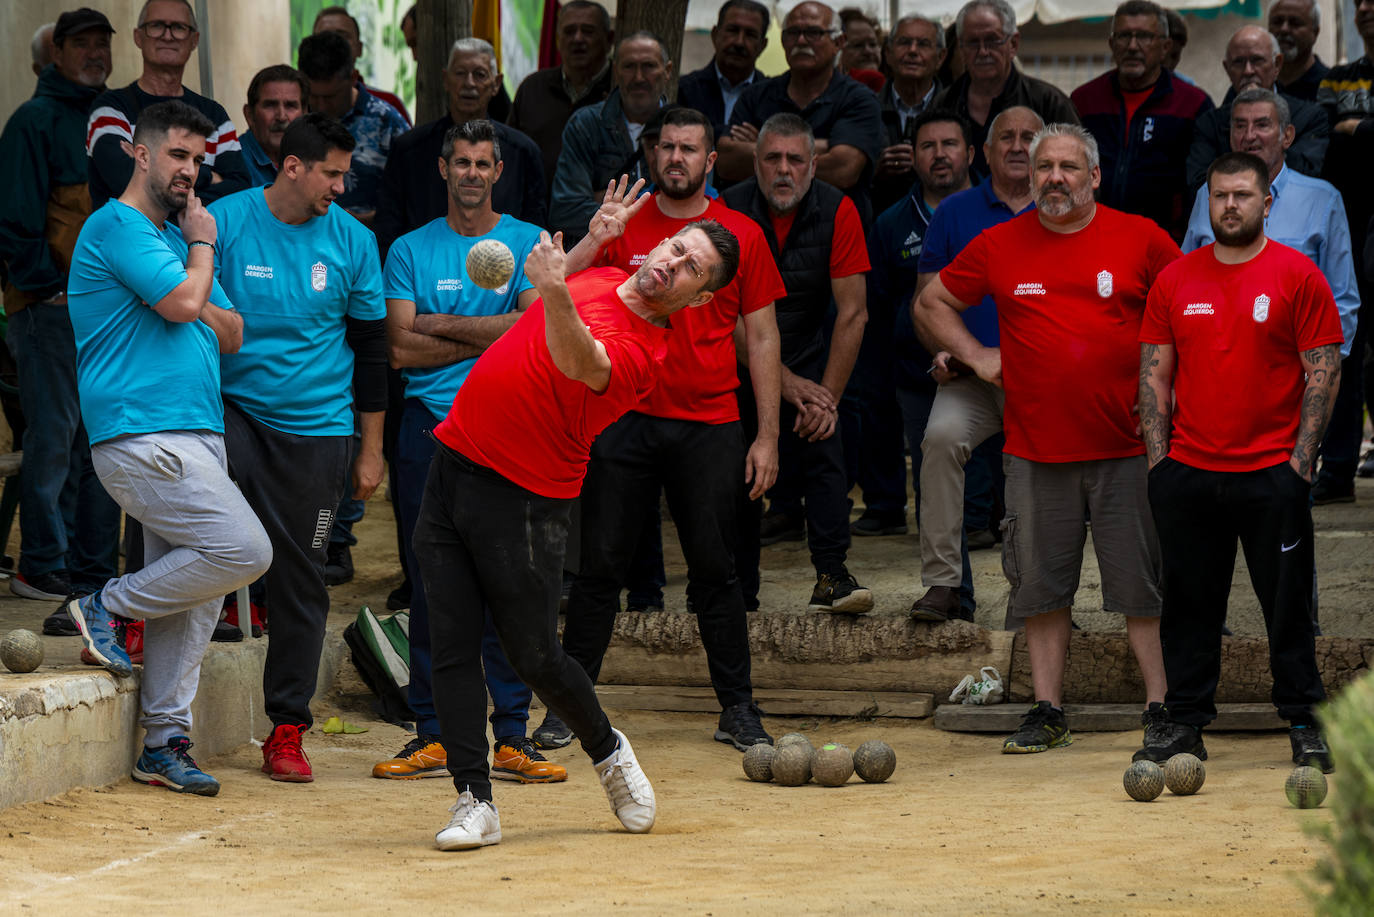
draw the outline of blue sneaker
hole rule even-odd
[[[168,740],[168,745],[154,748],[145,747],[132,772],[133,779],[138,782],[155,786],[164,786],[175,792],[207,796],[216,796],[220,788],[219,781],[200,770],[188,751],[192,744],[187,736],[175,736]]]
[[[64,607],[78,628],[85,647],[98,664],[117,676],[126,677],[132,674],[133,668],[127,653],[118,640],[111,622],[111,616],[104,608],[98,592],[69,600]]]

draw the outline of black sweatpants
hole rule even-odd
[[[738,422],[716,424],[661,418],[630,412],[603,431],[594,443],[581,497],[582,533],[580,569],[570,592],[562,645],[595,682],[612,635],[620,594],[640,546],[647,522],[656,515],[660,486],[667,499],[688,568],[687,598],[696,615],[712,684],[722,708],[752,700],[750,656],[743,598],[735,571],[734,543],[738,494],[743,485],[745,450]]]
[[[481,659],[487,607],[511,668],[573,730],[594,762],[613,753],[616,741],[585,670],[562,650],[556,629],[571,500],[539,496],[440,444],[431,464],[412,541],[429,608],[433,693],[449,769],[459,793],[468,788],[479,799],[491,800],[486,714],[487,694]]]
[[[306,436],[281,432],[256,420],[225,401],[225,439],[230,472],[271,539],[274,560],[264,578],[271,621],[263,682],[266,713],[274,726],[285,724],[313,725],[309,704],[315,692],[330,600],[323,576],[330,528],[349,473],[352,435]]]
[[[1216,718],[1215,696],[1220,670],[1222,635],[1238,540],[1243,550],[1254,589],[1261,606],[1269,638],[1274,703],[1280,716],[1294,725],[1314,725],[1313,706],[1326,697],[1315,660],[1315,638],[1311,612],[1314,556],[1309,484],[1294,472],[1288,462],[1251,472],[1217,472],[1198,469],[1166,457],[1149,472],[1149,496],[1163,556],[1164,586],[1161,638],[1168,685],[1166,702],[1173,720],[1200,728]]]

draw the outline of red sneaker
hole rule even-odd
[[[274,780],[289,782],[313,782],[313,775],[309,761],[302,748],[301,739],[308,727],[302,724],[283,724],[276,726],[266,741],[263,748],[264,762],[261,769]]]
[[[130,620],[117,616],[112,616],[112,622],[117,638],[122,646],[124,646],[132,664],[140,664],[144,663],[143,642],[145,622]],[[80,654],[80,658],[83,664],[94,666],[102,665],[84,646]]]

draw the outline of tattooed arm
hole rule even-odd
[[[1300,352],[1300,357],[1307,379],[1302,401],[1297,440],[1289,463],[1304,480],[1312,481],[1315,468],[1317,449],[1322,439],[1332,412],[1341,374],[1341,361],[1338,345],[1332,344]]]
[[[1176,361],[1175,347],[1171,344],[1142,344],[1139,373],[1138,408],[1142,434],[1146,445],[1148,465],[1152,468],[1165,457],[1169,449],[1173,403],[1172,396],[1172,383]]]

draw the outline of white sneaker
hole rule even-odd
[[[654,826],[656,811],[655,797],[652,787],[637,760],[629,741],[623,733],[613,727],[612,731],[619,743],[616,751],[602,761],[594,764],[613,811],[624,827],[631,833],[647,833]]]
[[[447,826],[435,835],[435,844],[438,849],[446,851],[468,849],[497,844],[502,840],[498,813],[491,803],[475,798],[469,790],[465,790],[450,809],[452,816]]]

